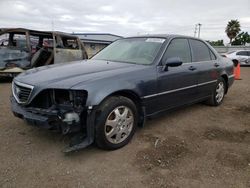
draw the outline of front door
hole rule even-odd
[[[163,110],[171,108],[185,104],[191,102],[197,98],[197,87],[198,77],[197,70],[195,66],[191,61],[191,52],[189,44],[187,39],[183,38],[176,38],[171,41],[161,61],[165,61],[169,58],[176,57],[182,58],[183,64],[177,67],[169,67],[165,71],[162,66],[158,66],[158,83],[157,81],[159,104],[159,110]]]

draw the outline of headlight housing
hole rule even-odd
[[[30,106],[34,107],[43,108],[47,109],[53,106],[59,106],[68,108],[68,107],[77,109],[81,109],[85,106],[87,98],[87,91],[83,90],[76,90],[58,89],[48,89],[40,92],[31,103]]]
[[[81,106],[85,105],[87,98],[87,92],[83,90],[69,90],[59,89],[55,89],[53,90],[52,90],[54,98],[55,103],[61,105],[72,105],[77,108],[79,108]]]

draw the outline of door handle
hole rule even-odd
[[[190,65],[189,70],[193,71],[197,69],[195,68],[197,67],[191,66]]]
[[[214,65],[215,67],[219,67],[220,66],[219,63],[215,63]]]

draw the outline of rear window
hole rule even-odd
[[[205,43],[202,42],[197,40],[189,39],[192,50],[192,61],[194,62],[209,61],[211,60],[210,53],[211,53],[210,50]]]

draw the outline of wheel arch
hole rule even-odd
[[[228,78],[227,74],[222,74],[221,76],[224,80],[226,84],[226,88],[225,95],[227,93],[228,89]]]
[[[232,59],[233,63],[234,63],[234,67],[236,67],[238,64],[239,62],[240,64],[239,60],[235,59]]]
[[[120,91],[116,91],[110,94],[103,99],[99,105],[101,104],[110,97],[115,96],[122,96],[127,98],[134,102],[134,104],[135,104],[138,111],[139,118],[138,120],[138,124],[141,128],[144,124],[145,110],[141,99],[137,93],[131,90],[118,90]]]

